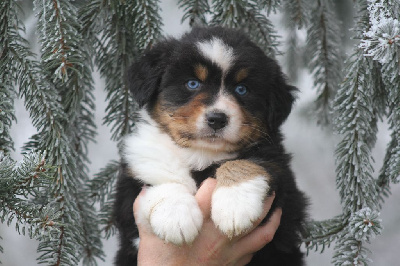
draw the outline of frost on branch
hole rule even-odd
[[[331,124],[331,116],[332,108],[331,103],[337,92],[340,83],[342,79],[341,68],[342,70],[342,61],[343,57],[340,48],[340,35],[337,34],[340,30],[338,26],[338,21],[334,12],[334,2],[329,0],[318,0],[312,7],[310,22],[307,31],[307,47],[306,52],[309,58],[309,68],[314,78],[314,86],[317,91],[317,98],[315,102],[315,112],[319,124],[326,125]]]
[[[381,221],[379,218],[379,212],[370,209],[367,207],[354,212],[350,217],[348,225],[342,232],[335,247],[335,254],[333,258],[333,264],[339,266],[345,265],[360,266],[368,265],[371,261],[367,256],[370,252],[363,244],[364,241],[370,242],[368,241],[381,233],[382,229]]]
[[[388,146],[387,151],[379,180],[380,186],[386,186],[391,182],[395,183],[399,182],[400,170],[400,113],[399,100],[400,102],[400,93],[398,88],[400,88],[400,25],[399,21],[400,15],[400,1],[395,1],[369,0],[368,8],[369,18],[369,24],[367,30],[364,31],[363,38],[359,46],[365,52],[365,56],[370,57],[381,64],[380,70],[385,88],[386,102],[388,122],[392,131],[392,140]]]
[[[361,241],[358,241],[349,235],[345,235],[338,242],[335,248],[335,254],[333,258],[333,264],[336,266],[342,266],[346,265],[353,266],[363,266],[368,265],[371,261],[367,256],[370,251],[363,246]]]
[[[376,211],[371,210],[370,208],[366,207],[352,214],[352,216],[350,219],[349,225],[351,228],[351,232],[354,236],[356,240],[361,241],[365,241],[369,242],[370,238],[374,238],[376,235],[380,235],[383,228],[381,224],[382,221],[379,218],[380,213]]]
[[[388,7],[384,5],[383,0],[375,1],[377,0],[370,0],[370,3],[368,7],[370,20],[370,27],[368,31],[364,32],[364,38],[361,42],[359,47],[363,49],[366,53],[365,56],[371,56],[373,59],[379,61],[382,65],[388,62],[395,56],[395,52],[400,46],[400,24],[398,19],[394,17],[392,13],[389,11]]]
[[[371,70],[373,67],[372,60],[363,57],[360,51],[356,51],[347,66],[347,74],[345,80],[342,84],[335,99],[334,108],[336,115],[335,123],[338,133],[343,135],[343,139],[338,145],[336,150],[337,170],[337,186],[341,196],[342,206],[345,213],[349,214],[363,207],[369,206],[373,209],[376,205],[376,198],[377,190],[375,182],[372,175],[373,173],[371,151],[376,142],[377,126],[376,108],[374,107],[372,99],[374,94],[371,84],[374,84],[372,79]]]

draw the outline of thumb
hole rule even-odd
[[[215,188],[217,183],[216,179],[212,178],[209,178],[204,181],[203,182],[196,194],[195,197],[200,208],[202,212],[203,216],[205,220],[209,218],[210,218],[211,206],[212,194]]]
[[[152,232],[148,225],[144,216],[142,212],[141,214],[140,208],[141,208],[140,203],[144,196],[146,192],[146,187],[143,187],[141,191],[135,200],[133,204],[133,212],[135,220],[136,226],[138,227],[139,235],[147,234],[151,234],[151,232]]]
[[[133,205],[133,211],[135,219],[136,221],[138,217],[137,217],[138,215],[140,200],[144,195],[146,191],[146,187],[142,187],[141,191],[136,198]]]

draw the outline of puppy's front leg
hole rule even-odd
[[[160,238],[178,245],[185,243],[191,243],[198,234],[202,226],[203,218],[195,198],[184,185],[177,183],[167,183],[147,188],[145,193],[139,202],[137,222],[146,225],[150,225],[154,233]]]
[[[219,167],[216,172],[217,186],[212,197],[212,219],[219,229],[230,238],[241,234],[252,228],[253,222],[260,218],[263,210],[263,202],[269,189],[269,185],[270,177],[264,168],[248,160],[235,160],[226,162]]]
[[[148,123],[139,123],[135,133],[125,139],[124,158],[130,168],[132,175],[138,180],[145,184],[150,185],[140,201],[138,210],[139,214],[138,221],[144,225],[149,225],[154,233],[160,237],[160,238],[178,245],[192,242],[197,235],[202,225],[203,217],[194,195],[197,189],[195,181],[191,178],[190,169],[180,155],[180,150],[172,141],[169,136],[160,132],[158,127],[148,118]]]

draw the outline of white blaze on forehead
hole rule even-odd
[[[203,56],[209,59],[220,67],[225,74],[229,69],[234,60],[234,55],[233,48],[224,43],[221,39],[213,37],[213,39],[198,43],[197,46]]]

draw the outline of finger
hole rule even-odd
[[[144,221],[144,216],[140,212],[140,203],[142,199],[143,201],[143,197],[146,192],[146,187],[143,187],[141,191],[135,200],[133,206],[133,210],[135,221],[137,227],[139,232],[139,236],[142,238],[145,235],[149,236],[152,235],[152,231],[148,223]]]
[[[253,224],[253,228],[255,228],[261,223],[268,213],[269,211],[270,210],[275,198],[275,192],[273,192],[271,196],[267,197],[265,201],[264,202],[263,207],[263,211],[261,215],[258,220],[256,220]]]
[[[202,212],[204,219],[206,219],[210,218],[211,206],[212,194],[215,188],[217,183],[216,179],[212,178],[209,178],[204,181],[203,182],[196,194],[195,197]]]
[[[143,187],[141,191],[136,198],[133,205],[133,211],[135,219],[136,221],[137,219],[137,215],[139,207],[139,203],[140,199],[144,195],[146,191],[146,187]]]
[[[254,253],[262,248],[267,244],[272,241],[275,233],[279,226],[282,213],[282,208],[277,208],[272,215],[269,220],[266,224],[256,228],[252,232],[245,236],[236,243],[233,248],[239,256],[243,256],[245,254],[250,254]]]

